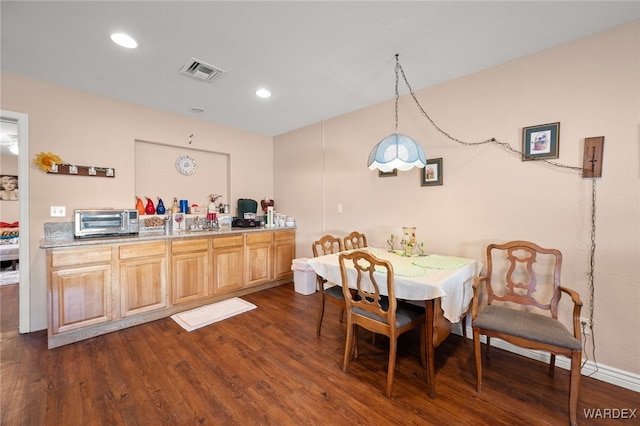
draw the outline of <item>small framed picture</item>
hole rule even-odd
[[[92,176],[95,176],[96,174],[96,168],[92,166],[88,168],[88,174]]]
[[[386,172],[379,171],[379,177],[386,177],[397,176],[397,169],[394,168],[392,171]]]
[[[75,165],[70,165],[69,168],[69,174],[78,174],[78,167]]]
[[[523,128],[522,155],[522,160],[525,161],[541,159],[554,159],[559,157],[559,140],[560,122],[528,127]]]
[[[0,200],[5,201],[18,201],[19,197],[18,175],[2,175],[0,178]]]
[[[443,158],[437,158],[435,159],[428,159],[425,167],[421,169],[420,176],[421,182],[421,186],[430,186],[443,185]]]
[[[109,177],[113,177],[114,175],[114,169],[112,168],[107,168],[106,171],[106,176]]]

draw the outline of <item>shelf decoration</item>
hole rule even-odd
[[[70,175],[105,177],[115,178],[115,169],[111,168],[92,166],[86,166],[74,165],[66,163],[58,156],[50,152],[40,152],[35,156],[34,163],[42,170],[49,174]]]
[[[35,155],[34,163],[43,171],[49,172],[57,164],[62,164],[63,160],[58,156],[50,152],[44,153],[46,152],[41,152]]]

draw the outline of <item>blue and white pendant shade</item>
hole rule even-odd
[[[368,168],[372,170],[378,169],[383,172],[389,172],[395,169],[406,171],[414,167],[422,168],[426,166],[426,156],[421,146],[411,138],[405,135],[396,132],[382,139],[371,151],[368,160]]]

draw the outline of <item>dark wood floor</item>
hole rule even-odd
[[[169,318],[51,350],[47,350],[46,331],[20,335],[17,331],[17,285],[0,287],[1,307],[1,394],[0,419],[2,425],[304,425],[525,425],[560,425],[568,423],[567,404],[568,373],[557,368],[555,378],[549,378],[545,364],[495,349],[490,364],[486,366],[483,393],[476,393],[471,341],[466,345],[461,337],[452,334],[436,351],[436,399],[430,399],[425,392],[425,371],[420,364],[417,334],[411,332],[401,337],[392,398],[387,400],[383,393],[386,375],[387,341],[378,337],[375,348],[363,330],[361,339],[360,357],[352,362],[348,374],[341,371],[345,325],[338,321],[338,308],[328,303],[321,339],[314,334],[318,297],[296,294],[290,284],[243,297],[259,308],[193,332],[187,332]],[[638,394],[591,378],[583,378],[579,406],[580,424],[597,425],[635,423],[639,421],[585,420],[583,409],[638,408]]]

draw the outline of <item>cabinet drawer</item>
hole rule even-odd
[[[196,251],[204,251],[208,250],[208,239],[204,238],[199,239],[191,239],[175,241],[172,242],[172,253],[180,253]]]
[[[243,235],[233,235],[235,236],[219,237],[215,237],[213,240],[213,249],[220,248],[230,247],[237,246],[243,246]]]
[[[95,247],[79,249],[55,250],[52,252],[51,259],[51,267],[55,268],[74,265],[80,265],[96,263],[106,263],[111,261],[112,257],[112,250],[110,246],[104,246],[100,247]]]
[[[278,231],[274,232],[274,241],[291,240],[295,239],[295,230],[287,230],[285,231]]]
[[[251,233],[247,234],[246,239],[247,237],[247,244],[266,243],[268,243],[272,241],[272,233],[270,232],[260,232],[258,233]]]
[[[157,243],[134,244],[130,245],[126,245],[120,246],[119,253],[120,259],[126,259],[142,257],[155,256],[164,255],[166,246],[164,242],[155,242]]]

